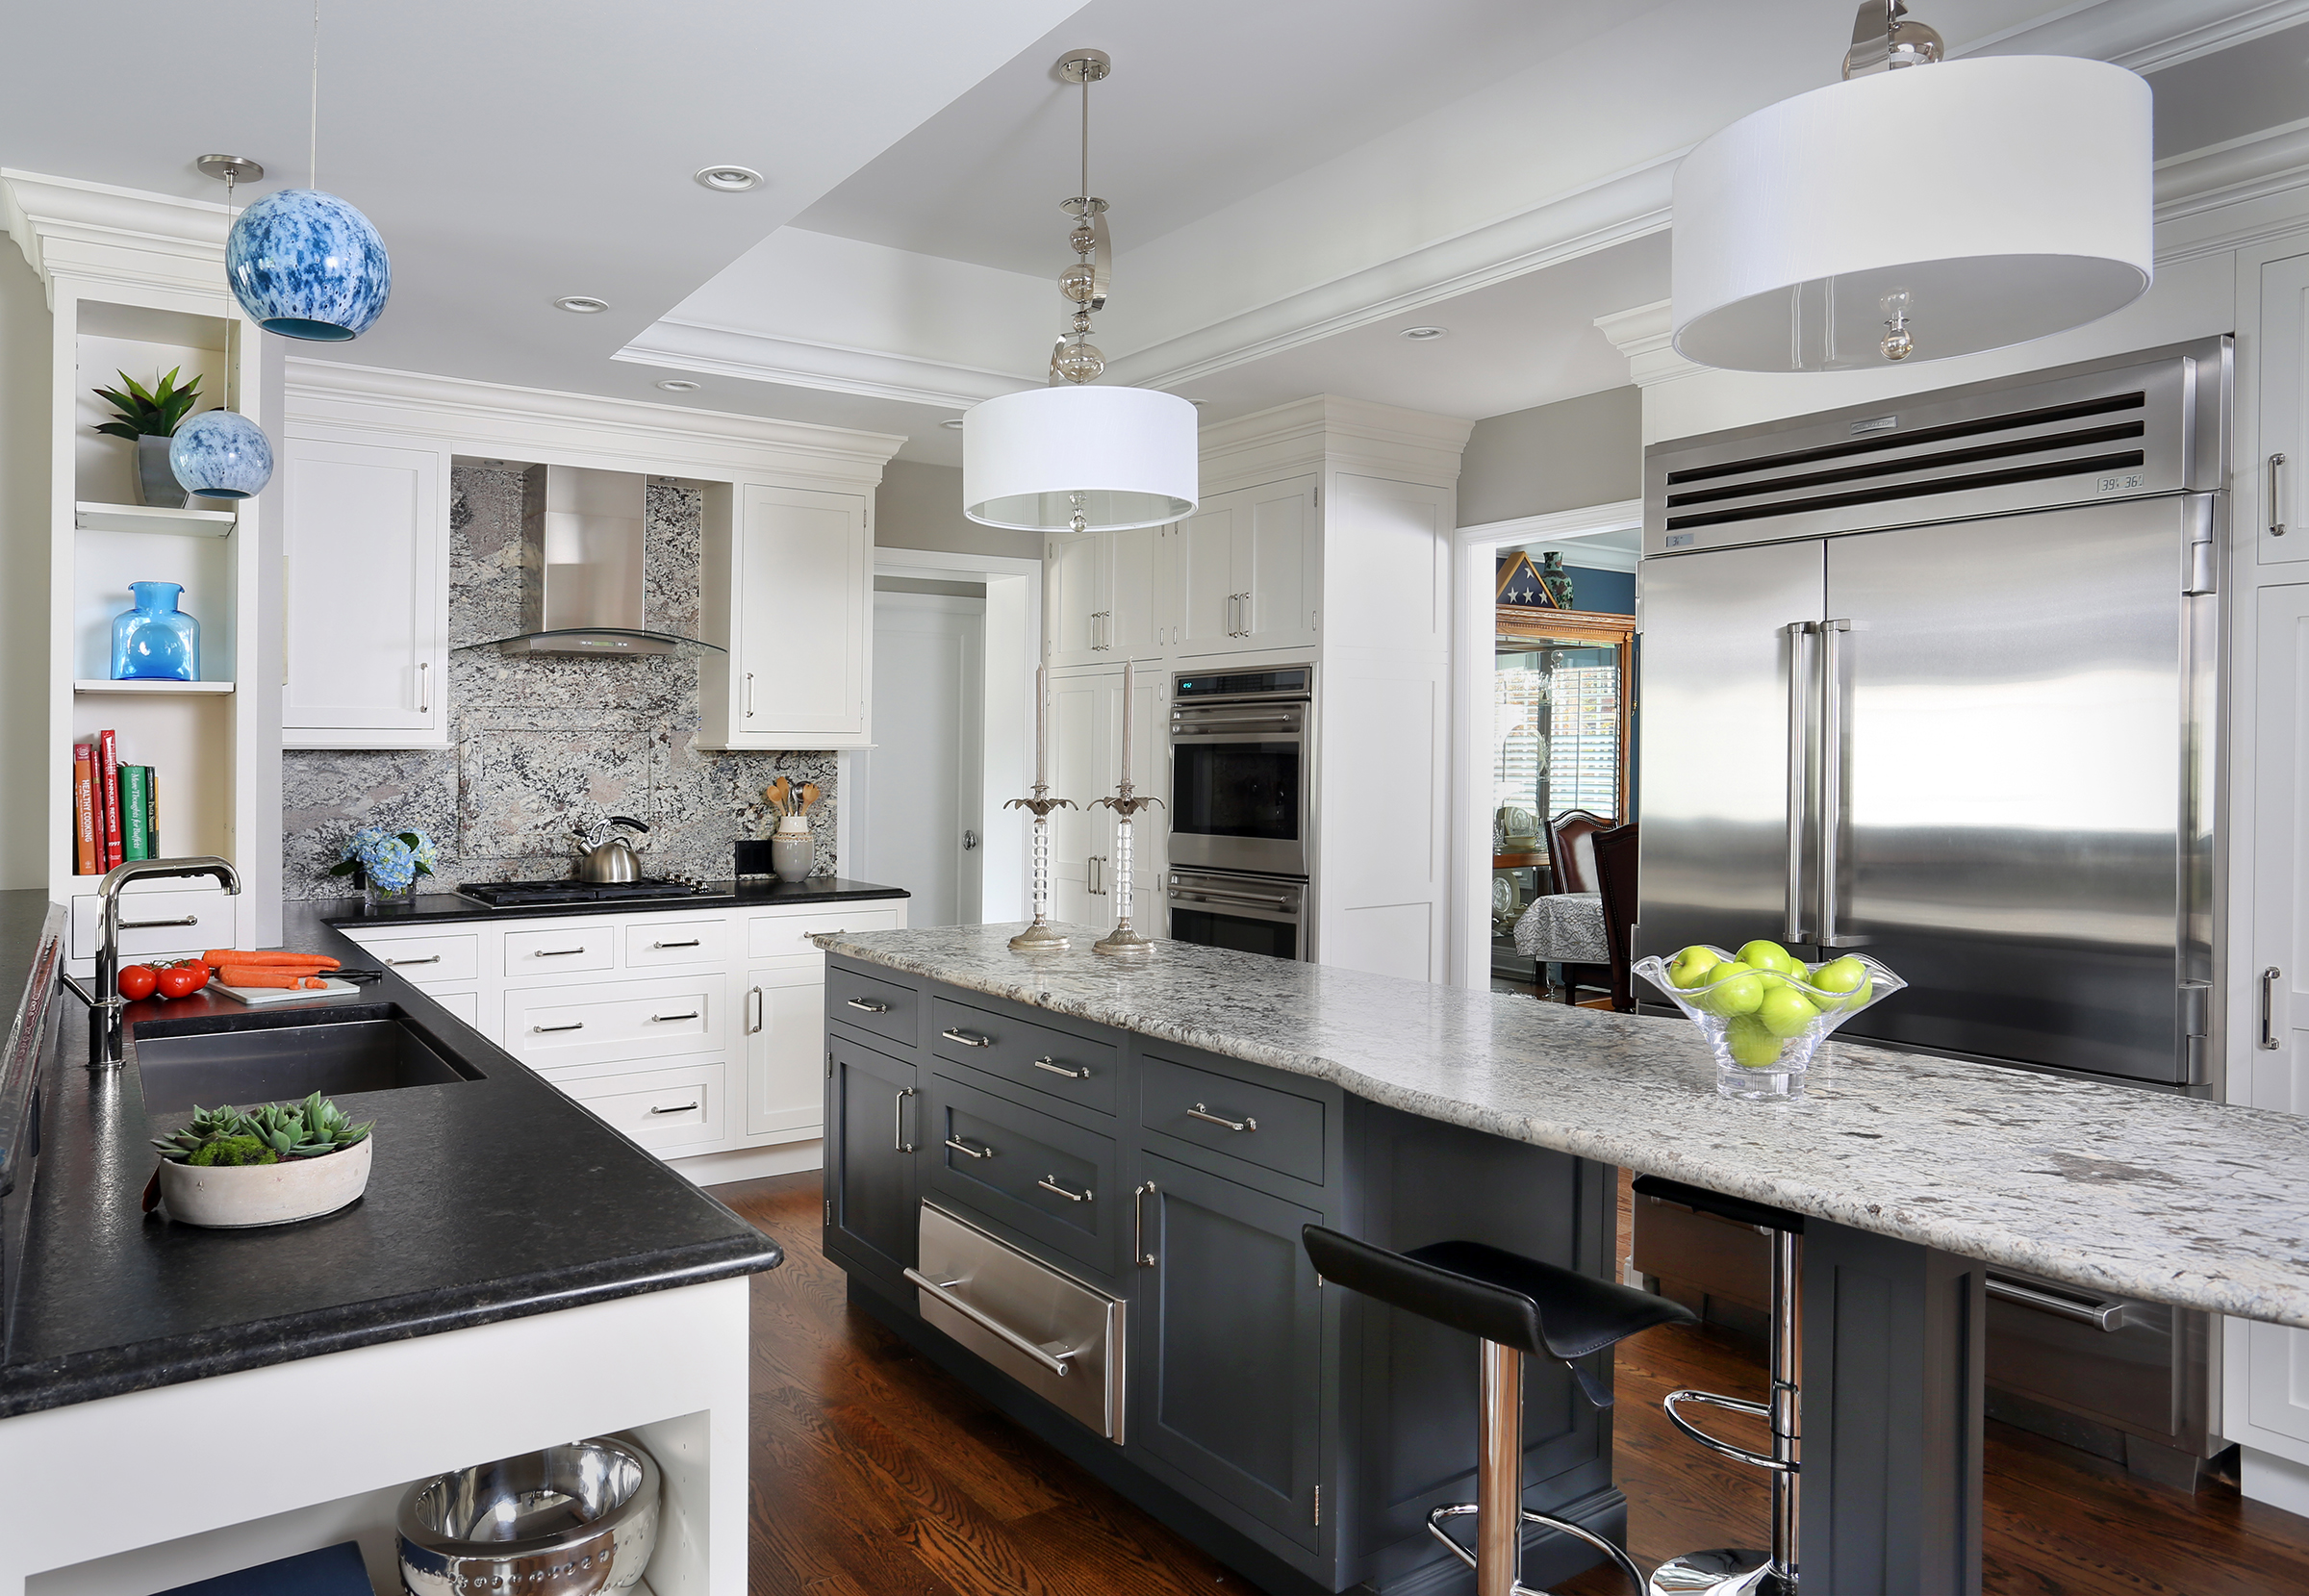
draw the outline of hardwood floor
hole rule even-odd
[[[780,1596],[1100,1596],[1125,1589],[1152,1596],[1254,1588],[989,1408],[845,1302],[844,1276],[820,1254],[820,1178],[815,1173],[716,1187],[715,1194],[786,1248],[786,1266],[754,1279],[750,1591]],[[2120,1468],[1992,1423],[1987,1451],[1985,1589],[1989,1596],[2309,1596],[2309,1520],[2244,1499],[2217,1481],[2194,1497],[2129,1478]],[[1764,1526],[1765,1492],[1760,1476],[1706,1456],[1668,1427],[1658,1402],[1682,1384],[1760,1397],[1763,1371],[1731,1339],[1714,1330],[1667,1327],[1624,1343],[1618,1353],[1615,1468],[1631,1504],[1631,1542],[1640,1563],[1728,1541],[1752,1543]],[[1597,1569],[1559,1588],[1560,1596],[1620,1596],[1620,1583]],[[1735,1415],[1723,1415],[1727,1437],[1761,1447],[1761,1432],[1743,1437]]]

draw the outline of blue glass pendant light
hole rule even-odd
[[[195,495],[235,501],[255,495],[269,482],[273,469],[273,455],[265,433],[252,420],[229,409],[216,409],[202,414],[181,426],[169,442],[169,464],[178,482]]]
[[[358,208],[317,188],[319,3],[315,0],[309,188],[278,190],[252,205],[233,225],[226,246],[228,283],[244,311],[266,331],[305,341],[335,342],[352,340],[372,326],[385,308],[391,290],[390,261],[381,236]]]

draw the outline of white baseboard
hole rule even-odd
[[[669,1167],[701,1186],[816,1170],[823,1167],[823,1141],[815,1139],[761,1148],[740,1149],[668,1160]]]
[[[2246,1498],[2277,1507],[2299,1515],[2309,1516],[2309,1466],[2247,1446],[2241,1446],[2240,1491]]]

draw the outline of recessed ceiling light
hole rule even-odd
[[[698,391],[701,386],[698,382],[687,379],[663,379],[654,384],[658,389],[671,393],[690,393]]]
[[[958,417],[945,419],[939,423],[944,428],[955,430],[961,430],[965,423],[963,418]]]
[[[1414,341],[1428,341],[1446,336],[1448,329],[1437,326],[1415,326],[1400,330],[1399,337]]]
[[[714,165],[698,169],[693,179],[701,186],[717,190],[733,192],[749,190],[760,186],[764,180],[762,174],[752,168],[734,165]]]
[[[574,314],[588,315],[601,313],[610,308],[607,302],[596,297],[582,295],[567,295],[552,301],[557,308]]]

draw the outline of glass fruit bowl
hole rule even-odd
[[[1637,962],[1632,971],[1662,990],[1700,1028],[1716,1061],[1718,1094],[1753,1102],[1800,1096],[1804,1076],[1821,1041],[1849,1018],[1907,986],[1893,972],[1865,954],[1849,953],[1810,966],[1769,943],[1749,943],[1736,954],[1705,944],[1685,949],[1669,961],[1653,955]]]

